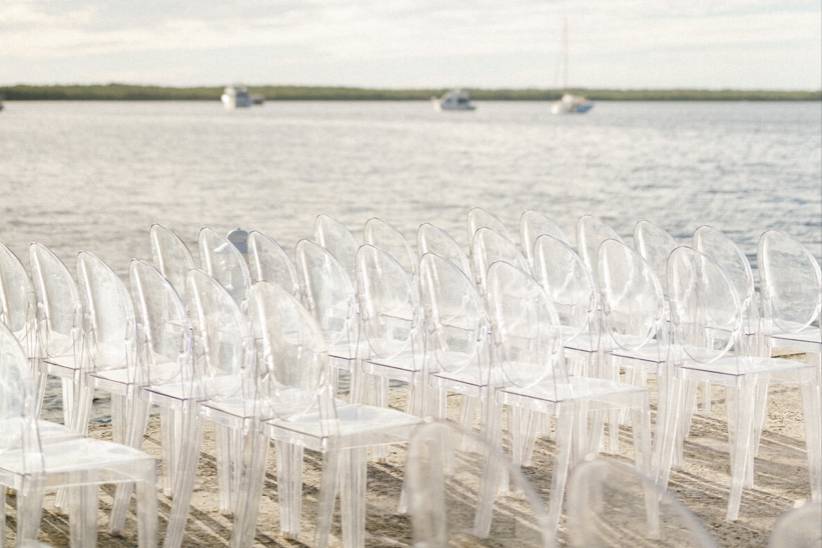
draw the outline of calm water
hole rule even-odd
[[[167,224],[192,243],[200,226],[258,228],[288,246],[310,234],[314,216],[326,212],[357,228],[370,216],[382,216],[411,236],[418,224],[429,220],[453,232],[464,242],[464,212],[474,204],[499,214],[513,229],[523,208],[540,209],[570,231],[578,215],[596,213],[627,237],[638,219],[647,218],[686,239],[700,223],[717,224],[753,255],[760,232],[773,227],[794,234],[822,256],[822,144],[822,109],[819,103],[601,103],[587,116],[552,117],[545,103],[481,103],[475,113],[434,113],[427,103],[271,103],[247,111],[225,112],[217,101],[210,103],[137,103],[51,102],[9,103],[0,117],[0,191],[3,195],[0,238],[21,254],[33,239],[47,243],[68,260],[80,249],[93,250],[123,273],[131,256],[149,256],[147,230],[152,222]]]

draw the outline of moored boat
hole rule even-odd
[[[440,98],[432,97],[431,100],[435,110],[442,111],[474,111],[476,108],[471,101],[470,96],[465,90],[452,90],[445,94]]]
[[[230,85],[225,88],[221,98],[221,100],[225,108],[229,110],[233,110],[237,108],[244,108],[251,107],[253,103],[252,97],[245,86],[239,85]]]

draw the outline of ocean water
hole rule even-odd
[[[727,232],[754,260],[758,235],[769,227],[785,230],[807,244],[818,257],[822,251],[822,103],[600,102],[587,116],[553,116],[545,103],[482,102],[472,113],[437,113],[426,102],[270,102],[262,106],[228,113],[216,102],[10,102],[0,116],[0,238],[22,256],[29,241],[43,241],[72,265],[75,252],[91,249],[123,273],[130,257],[149,257],[147,229],[154,221],[170,226],[192,245],[199,227],[260,229],[287,247],[310,235],[315,215],[329,213],[358,231],[369,217],[381,216],[412,237],[419,223],[432,221],[466,242],[465,213],[470,206],[483,206],[500,216],[515,231],[521,210],[538,209],[572,233],[575,220],[585,213],[596,214],[627,237],[639,219],[649,219],[686,240],[700,224],[712,224]]]

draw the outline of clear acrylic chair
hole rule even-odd
[[[214,278],[228,291],[241,307],[241,309],[245,309],[248,293],[251,283],[251,277],[246,259],[239,251],[231,241],[217,233],[212,229],[205,227],[199,232],[198,243],[201,264],[204,271]]]
[[[324,248],[328,250],[343,267],[352,281],[355,277],[355,255],[361,243],[346,226],[330,216],[320,215],[315,219],[314,228],[314,241]]]
[[[598,218],[591,215],[584,215],[578,219],[576,227],[576,243],[579,254],[591,273],[596,279],[598,253],[601,243],[609,239],[622,241],[622,238],[608,225],[604,223]]]
[[[82,371],[84,358],[84,339],[82,319],[82,306],[75,281],[65,264],[48,247],[34,242],[29,249],[29,257],[36,300],[36,311],[39,363],[39,390],[42,395],[47,374],[61,378],[62,388],[64,426],[76,432],[77,405],[85,378]]]
[[[251,533],[245,540],[252,541],[265,473],[265,454],[269,439],[306,449],[322,452],[323,466],[319,498],[315,543],[319,547],[327,546],[338,484],[341,502],[343,545],[347,548],[360,548],[365,542],[367,455],[369,448],[407,442],[413,428],[420,422],[420,418],[394,410],[358,404],[348,404],[335,400],[330,375],[327,349],[322,330],[313,315],[285,290],[268,282],[259,282],[252,287],[249,313],[255,337],[260,343],[258,350],[258,363],[267,373],[268,407],[273,418],[257,433],[258,441],[247,454],[251,458],[240,490],[246,496],[242,514],[244,531],[249,524]],[[301,496],[301,466],[291,470],[292,494],[297,497]]]
[[[731,484],[727,515],[727,520],[737,520],[743,487],[752,486],[755,445],[755,418],[764,412],[759,408],[768,402],[757,399],[757,386],[768,382],[799,383],[802,398],[812,497],[817,501],[822,495],[822,442],[820,438],[819,391],[815,390],[813,366],[802,362],[744,354],[745,345],[739,343],[744,336],[745,305],[738,295],[736,286],[719,264],[710,257],[684,245],[673,252],[668,261],[668,275],[671,299],[672,340],[671,357],[675,379],[670,412],[666,414],[664,460],[662,486],[666,485],[671,461],[674,455],[673,441],[679,434],[675,431],[683,422],[676,416],[692,409],[691,385],[706,380],[726,387],[731,473]]]
[[[472,241],[476,232],[481,228],[489,228],[513,242],[514,238],[505,225],[499,218],[486,210],[478,207],[474,207],[468,211],[467,218],[467,233],[468,241]]]
[[[499,440],[499,421],[504,406],[538,411],[530,417],[555,417],[557,422],[555,433],[556,457],[553,472],[549,512],[550,534],[554,535],[558,527],[569,469],[572,465],[574,436],[587,434],[576,430],[587,421],[579,421],[579,413],[628,409],[631,413],[636,465],[645,473],[651,474],[650,417],[647,389],[606,379],[568,375],[563,356],[563,346],[557,314],[550,300],[537,281],[516,266],[500,261],[492,264],[488,273],[488,296],[494,341],[493,363],[501,384],[497,390],[489,416],[489,428],[492,440]],[[592,431],[601,430],[601,422],[595,422]]]
[[[303,301],[320,325],[328,345],[330,361],[335,370],[333,378],[336,387],[340,371],[351,372],[353,363],[359,355],[359,329],[358,306],[355,287],[351,278],[343,265],[327,249],[316,243],[309,240],[300,240],[296,246],[296,258],[298,274],[304,291]],[[354,387],[357,391],[361,387]]]
[[[801,506],[791,510],[782,515],[777,522],[769,539],[768,548],[822,548],[822,502],[807,502]]]
[[[417,245],[420,258],[427,253],[432,253],[451,261],[468,276],[471,277],[472,270],[470,261],[465,250],[444,230],[429,223],[425,223],[418,226],[417,237]]]
[[[615,548],[652,547],[713,548],[717,546],[699,519],[681,503],[672,497],[659,491],[653,480],[640,473],[634,468],[620,463],[601,460],[593,460],[580,464],[574,471],[569,481],[567,514],[568,520],[567,529],[571,546],[582,548],[611,547]]]
[[[196,267],[194,259],[188,247],[176,233],[164,226],[155,223],[150,229],[150,244],[153,263],[159,270],[171,283],[176,288],[181,292],[185,286],[186,275],[189,270]]]
[[[35,399],[36,412],[38,417],[43,395],[40,391],[45,388],[45,383],[39,382],[37,365],[36,300],[33,286],[27,271],[18,257],[4,244],[0,243],[0,323],[5,324],[18,339],[31,362],[35,383],[38,389]]]
[[[383,407],[388,406],[389,381],[400,381],[410,387],[405,408],[411,413],[422,416],[424,412],[421,398],[423,394],[423,362],[425,358],[425,347],[420,304],[416,284],[410,273],[389,253],[366,243],[357,252],[356,263],[360,326],[359,332],[364,342],[359,362],[360,372],[370,376],[375,382],[375,405]],[[360,394],[351,401],[362,401]]]
[[[155,461],[150,456],[120,444],[80,437],[57,439],[41,436],[39,428],[45,422],[36,420],[34,408],[34,388],[27,358],[15,336],[4,325],[0,325],[0,540],[5,536],[5,493],[7,488],[16,490],[17,510],[16,545],[21,547],[35,543],[39,528],[43,498],[45,490],[64,488],[69,491],[68,504],[71,546],[87,547],[96,545],[98,505],[97,500],[97,486],[101,484],[136,483],[138,498],[138,547],[145,548],[157,546],[157,502],[155,482]]]
[[[151,263],[135,259],[130,263],[129,274],[131,292],[134,300],[138,343],[138,367],[139,391],[130,417],[127,438],[129,446],[139,448],[142,444],[151,405],[161,407],[162,452],[166,468],[165,487],[168,494],[173,494],[173,501],[164,543],[164,548],[179,548],[184,533],[198,460],[200,432],[199,403],[204,398],[201,373],[197,371],[193,353],[193,328],[181,298],[169,281]],[[117,497],[115,505],[128,501],[129,492],[126,487]],[[111,527],[115,530],[122,525],[113,523]]]
[[[252,282],[266,281],[278,284],[296,296],[301,296],[301,289],[294,263],[279,243],[258,231],[252,231],[248,238],[248,262]]]
[[[771,230],[762,234],[759,241],[758,258],[762,312],[762,329],[771,350],[775,347],[796,351],[805,351],[818,354],[822,353],[822,339],[820,333],[820,310],[822,306],[822,275],[819,264],[813,256],[801,243],[780,231]]]
[[[379,218],[375,217],[369,219],[365,224],[363,234],[364,242],[384,251],[391,255],[404,269],[412,275],[416,274],[418,263],[417,255],[406,238],[400,231],[390,224]]]
[[[420,260],[420,289],[425,325],[426,348],[425,375],[427,379],[425,401],[429,408],[429,414],[442,419],[448,418],[448,395],[452,393],[462,397],[460,422],[466,430],[473,430],[478,409],[480,431],[484,437],[488,434],[486,423],[493,386],[491,376],[489,322],[485,304],[474,283],[455,263],[433,253],[426,253]]]
[[[538,237],[544,235],[549,235],[569,245],[570,242],[565,232],[555,223],[540,213],[532,210],[525,210],[520,217],[520,244],[529,263],[533,266],[535,265],[534,246]]]
[[[406,458],[406,486],[407,504],[412,526],[413,546],[431,548],[445,548],[449,546],[518,546],[524,548],[545,548],[550,546],[549,524],[547,513],[533,487],[523,475],[519,468],[512,465],[500,450],[468,431],[448,422],[437,421],[419,426],[413,433]],[[500,478],[508,476],[511,490],[504,494],[498,493],[497,488]],[[466,445],[459,441],[469,437],[473,443]]]
[[[474,234],[471,246],[471,256],[476,282],[482,294],[486,291],[486,276],[488,269],[493,262],[500,261],[505,261],[515,265],[525,271],[530,273],[531,267],[527,260],[519,250],[514,242],[509,239],[503,234],[486,227],[480,227]]]
[[[634,246],[639,253],[652,267],[662,287],[663,294],[667,296],[667,275],[666,268],[668,256],[679,244],[666,230],[646,220],[641,220],[635,226],[633,234]]]

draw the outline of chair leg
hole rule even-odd
[[[227,427],[220,424],[216,424],[216,452],[219,506],[219,512],[223,514],[229,513],[232,509],[231,498],[231,474],[231,430]]]
[[[199,453],[200,437],[200,422],[196,402],[187,402],[183,408],[174,411],[179,418],[180,427],[179,432],[179,441],[180,447],[179,456],[176,460],[174,480],[175,480],[172,508],[163,548],[179,548],[183,539],[196,472]]]
[[[735,521],[738,517],[746,474],[746,469],[749,464],[748,452],[753,450],[751,444],[752,440],[755,398],[755,386],[752,381],[744,376],[740,376],[737,380],[735,387],[728,389],[736,392],[732,405],[728,409],[730,423],[732,415],[734,419],[734,429],[733,442],[730,448],[732,456],[731,461],[731,485],[726,520]]]
[[[22,487],[17,493],[17,539],[16,544],[18,548],[21,548],[30,542],[36,542],[37,534],[39,529],[42,509],[43,495],[42,487],[39,480],[32,478],[24,483]]]
[[[562,511],[565,487],[567,483],[573,439],[573,427],[575,419],[574,411],[575,407],[573,403],[564,405],[558,405],[557,416],[556,441],[557,451],[551,484],[551,490],[548,514],[549,523],[551,528],[550,535],[553,539],[557,532]]]
[[[89,484],[90,477],[78,477],[80,485],[67,489],[69,501],[70,545],[81,547],[92,547],[96,545],[98,504],[97,503],[97,485],[93,483]]]
[[[4,548],[5,544],[4,542],[5,536],[5,525],[6,513],[5,509],[6,499],[6,487],[0,484],[0,548]]]
[[[158,530],[157,485],[157,481],[154,460],[147,463],[136,486],[138,522],[138,548],[156,548],[157,544]]]
[[[347,548],[362,548],[365,544],[366,493],[367,463],[367,449],[363,448],[345,449],[342,453],[342,469],[340,494],[341,498],[341,509],[343,544]]]
[[[808,378],[802,379],[801,386],[807,453],[808,451],[809,475],[811,490],[811,500],[816,501],[822,500],[822,434],[820,434],[820,424],[822,424],[822,386],[810,374]]]
[[[125,430],[126,442],[129,446],[138,449],[142,447],[150,407],[149,403],[135,395],[130,395],[126,398],[127,414],[127,422]],[[117,534],[122,531],[125,525],[126,516],[133,487],[133,483],[121,483],[116,486],[114,500],[109,520],[109,531],[113,534]]]
[[[315,543],[318,548],[326,548],[328,545],[337,493],[337,489],[339,468],[339,453],[332,449],[323,453],[323,468],[322,472],[319,496],[319,501],[317,513],[317,526],[315,534]]]
[[[286,537],[297,538],[300,532],[300,527],[302,503],[302,489],[303,447],[285,442],[277,442],[277,482],[279,490],[280,517],[280,530]]]
[[[232,536],[230,544],[232,548],[245,548],[252,545],[255,536],[256,526],[261,497],[265,482],[266,458],[270,439],[260,429],[260,425],[253,425],[248,433],[243,436],[243,457],[237,495],[237,507],[234,513]]]

